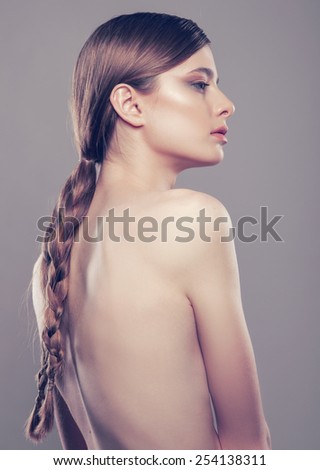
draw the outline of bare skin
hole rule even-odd
[[[85,241],[83,224],[71,252],[68,301],[61,328],[64,340],[65,361],[63,377],[57,381],[55,412],[63,448],[123,449],[266,449],[271,447],[269,432],[264,417],[254,356],[242,308],[237,261],[233,242],[221,243],[221,237],[227,235],[232,224],[227,209],[216,199],[203,193],[173,188],[177,174],[184,169],[196,166],[217,164],[223,157],[222,146],[209,132],[224,123],[234,110],[233,105],[210,79],[212,90],[205,96],[186,87],[188,72],[197,67],[210,67],[217,76],[211,50],[206,46],[184,63],[162,75],[160,91],[151,97],[138,95],[130,86],[119,84],[110,98],[120,118],[117,127],[117,136],[101,169],[96,191],[88,213],[88,233],[92,237],[98,234],[97,217],[107,216],[110,209],[115,208],[115,215],[121,216],[127,207],[135,221],[130,223],[130,233],[135,242],[126,241],[121,224],[115,224],[115,234],[120,241],[114,242],[108,234],[108,224],[104,223],[102,240],[96,244]],[[187,225],[193,229],[194,239],[185,243],[176,241],[175,236],[186,237],[173,222],[165,224],[166,242],[160,229],[154,233],[157,239],[147,242],[138,236],[138,220],[144,216],[151,216],[160,223],[167,217],[192,217],[192,221]],[[212,237],[210,243],[203,241],[196,218],[203,207],[212,221],[219,217],[226,217],[227,222],[214,232],[210,223],[206,227],[206,236]],[[42,324],[43,302],[35,274],[33,289],[34,304],[40,331]],[[170,129],[162,125],[169,116],[175,121],[175,133],[169,137]],[[214,426],[210,403],[211,396],[217,418],[218,434]],[[196,116],[186,114],[188,107],[195,110]],[[189,148],[183,141],[191,133]]]

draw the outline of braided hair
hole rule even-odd
[[[94,162],[82,158],[68,179],[61,193],[52,215],[53,221],[47,230],[48,237],[42,244],[41,274],[41,287],[47,303],[44,318],[44,324],[41,334],[41,367],[37,375],[38,393],[33,411],[30,416],[27,426],[28,436],[37,441],[43,439],[46,431],[51,429],[53,424],[53,396],[56,374],[62,371],[63,359],[63,354],[60,325],[68,292],[68,279],[70,260],[70,252],[72,247],[75,231],[80,224],[88,209],[95,191],[96,181],[96,171]],[[62,223],[65,218],[72,216],[73,225]],[[63,212],[58,215],[58,208],[64,208]],[[65,213],[66,217],[60,215]]]

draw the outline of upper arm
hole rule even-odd
[[[219,437],[223,448],[245,449],[269,447],[266,441],[266,425],[263,412],[254,354],[242,306],[239,275],[234,241],[221,241],[230,234],[232,224],[230,216],[224,206],[213,198],[207,197],[204,201],[206,205],[206,215],[210,214],[212,222],[207,227],[213,226],[213,220],[218,217],[225,217],[217,230],[207,229],[206,235],[212,237],[210,242],[198,239],[192,251],[192,268],[187,271],[186,293],[193,307],[199,340],[207,375],[208,383],[216,414]]]
[[[75,450],[87,450],[87,446],[82,434],[72,416],[67,405],[64,400],[56,386],[54,396],[54,412],[55,420],[59,435],[64,449]]]
[[[42,255],[40,254],[35,263],[33,267],[32,280],[32,299],[37,323],[38,331],[40,338],[41,342],[41,333],[43,329],[44,323],[44,318],[45,300],[42,292],[41,285],[41,267]]]

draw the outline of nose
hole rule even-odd
[[[215,96],[214,103],[214,110],[215,114],[219,116],[223,116],[227,118],[233,115],[235,111],[235,107],[233,103],[221,90],[217,89],[217,95]]]

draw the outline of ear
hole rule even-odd
[[[119,116],[125,121],[135,127],[141,127],[144,123],[142,109],[141,96],[139,96],[134,88],[129,85],[122,83],[115,85],[112,91],[110,97],[110,101],[113,107]]]

